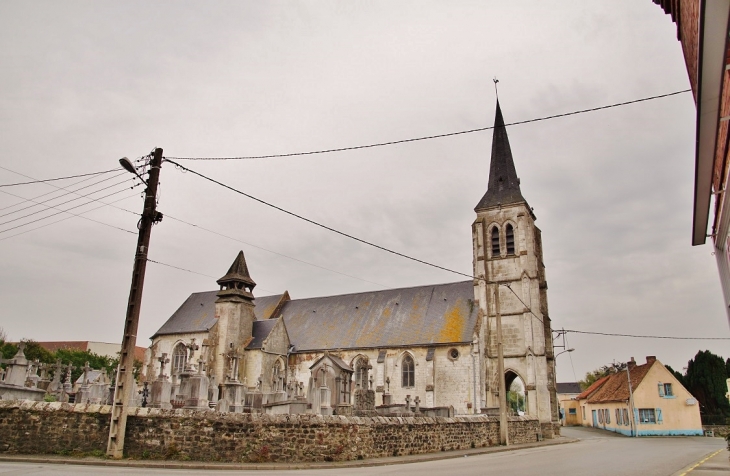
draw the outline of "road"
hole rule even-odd
[[[109,475],[163,475],[216,473],[224,475],[281,475],[296,476],[348,474],[358,476],[377,475],[420,476],[522,475],[561,476],[578,475],[601,476],[639,475],[646,476],[667,476],[680,474],[682,470],[698,462],[708,455],[724,448],[726,443],[720,438],[691,437],[651,438],[629,438],[598,430],[578,428],[563,428],[563,436],[581,439],[574,443],[426,462],[397,465],[367,467],[299,470],[215,471],[86,466],[58,465],[42,463],[13,463],[0,461],[0,476],[21,475],[79,476],[100,474]],[[719,461],[728,455],[726,449],[713,460]],[[730,473],[722,469],[711,471],[717,476]],[[705,473],[700,466],[693,471],[697,476]],[[691,471],[687,476],[694,476]]]

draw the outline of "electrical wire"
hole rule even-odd
[[[124,181],[113,184],[90,193],[86,195],[80,195],[77,197],[55,205],[46,205],[40,202],[37,204],[48,208],[40,210],[18,217],[8,220],[4,222],[0,222],[0,226],[13,222],[48,211],[50,209],[61,210],[57,207],[85,198],[89,198],[92,195],[121,185],[127,181],[126,178]],[[1,192],[17,197],[19,196],[3,191]],[[78,206],[81,206],[92,202],[89,201]],[[79,207],[76,206],[68,209],[73,209]],[[132,188],[137,187],[134,184]]]
[[[338,230],[305,217],[260,199],[214,179],[204,175],[187,167],[182,166],[173,160],[166,158],[164,160],[173,164],[185,171],[190,172],[202,178],[246,197],[265,205],[324,229],[367,245],[398,256],[432,267],[459,275],[470,278],[474,278],[471,274],[467,274],[421,260],[387,248]]]
[[[200,229],[218,236],[247,245],[272,254],[293,260],[305,264],[324,270],[328,271],[347,277],[379,286],[384,288],[388,288],[388,286],[375,282],[344,273],[322,266],[296,258],[261,247],[244,241],[203,227],[171,216],[166,213],[165,218],[180,222],[189,226]]]
[[[118,229],[125,232],[137,235],[137,232],[131,231],[89,218],[85,217],[80,214],[75,214],[68,212],[71,216],[68,216],[59,220],[26,230],[20,232],[6,237],[0,238],[0,242],[6,240],[37,230],[77,217],[101,224],[109,227]],[[99,206],[83,212],[82,213],[86,213],[103,208],[110,204],[103,204]],[[136,194],[110,202],[114,203],[138,196]]]
[[[644,338],[678,340],[730,340],[728,337],[692,337],[670,336],[642,335],[597,332],[589,331],[585,331],[566,329],[562,329],[566,333],[570,333],[570,332],[579,334],[596,335],[616,337]]]
[[[441,138],[480,132],[494,129],[494,126],[490,126],[460,131],[384,142],[363,145],[319,150],[312,151],[254,156],[222,157],[166,157],[166,159],[200,161],[250,160],[272,158],[278,158],[313,155],[380,147],[405,143]],[[514,122],[505,124],[505,126],[511,126],[531,123],[607,109],[673,96],[692,91],[689,89],[668,93],[591,108]]]
[[[0,230],[0,234],[32,224],[58,215],[64,213],[69,213],[69,211],[87,205],[92,202],[86,202],[86,203],[74,206],[69,208],[65,210],[57,211],[59,212],[38,219],[3,230]],[[100,200],[124,192],[126,188],[124,190],[120,190],[101,197],[96,200]]]
[[[59,190],[69,190],[66,188],[60,188],[56,187],[56,189],[31,198],[23,198],[23,201],[10,205],[0,208],[0,211],[4,210],[18,206],[26,201],[33,201],[46,196],[53,194],[58,193]],[[68,185],[68,187],[75,186],[87,181],[95,178],[93,175],[84,179],[74,183]],[[8,169],[5,169],[17,174],[20,174],[17,172],[15,172]],[[50,185],[55,187],[55,185],[47,184]]]
[[[81,174],[56,178],[40,180],[35,180],[27,182],[14,183],[8,184],[0,184],[0,188],[4,187],[8,187],[41,183],[63,180],[82,177],[89,176],[104,174],[109,173],[115,171],[124,170],[121,168],[117,168],[109,170],[91,173]],[[10,170],[3,168],[5,167],[0,167],[1,169]]]
[[[572,352],[568,352],[569,357],[573,374],[574,376],[574,382],[578,381],[575,370],[574,365],[572,358]],[[565,341],[565,345],[567,349],[570,349],[567,338],[567,337],[564,333]]]
[[[96,193],[121,184],[125,183],[128,179],[122,181],[90,193],[86,195],[77,194],[76,192],[93,186],[120,176],[123,174],[119,174],[105,179],[65,193],[53,198],[49,198],[42,201],[36,201],[33,199],[24,199],[23,197],[1,190],[0,193],[4,193],[33,203],[33,204],[17,210],[0,215],[2,217],[15,214],[28,209],[41,205],[49,207],[46,203],[56,200],[65,196],[73,194],[79,195],[78,197],[62,203],[54,204],[58,206],[87,197]],[[10,221],[21,219],[44,211],[46,210],[40,210],[15,219]],[[0,223],[1,226],[4,223]]]
[[[214,279],[218,279],[213,276],[201,273],[187,269],[168,264],[157,261],[147,258],[147,261],[156,264],[172,268],[194,274],[203,276]]]

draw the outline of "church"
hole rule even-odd
[[[150,380],[172,374],[171,400],[180,389],[180,376],[197,372],[209,380],[208,403],[240,398],[243,411],[273,411],[285,402],[301,401],[300,412],[323,414],[358,414],[357,409],[375,408],[380,414],[415,408],[441,415],[492,413],[499,407],[499,386],[497,322],[501,321],[502,349],[507,390],[516,378],[524,383],[526,414],[547,425],[558,420],[554,358],[540,230],[535,225],[535,215],[522,194],[500,106],[497,102],[487,191],[477,203],[472,230],[474,279],[450,283],[293,300],[287,291],[271,296],[254,296],[255,283],[241,251],[226,274],[217,281],[220,290],[193,293],[152,337],[143,368],[143,378]],[[226,396],[223,388],[235,384],[239,397]]]

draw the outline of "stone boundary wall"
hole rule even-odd
[[[124,455],[137,459],[164,459],[235,462],[305,462],[340,461],[434,452],[497,445],[499,440],[499,422],[497,418],[484,416],[463,416],[451,418],[391,417],[346,417],[342,416],[239,414],[184,410],[166,410],[146,408],[133,408],[128,419]],[[101,405],[36,402],[0,401],[0,453],[87,455],[102,456],[106,451],[111,407]],[[525,417],[509,417],[510,440],[513,444],[537,441],[541,428],[538,420]]]
[[[730,434],[730,425],[703,425],[703,432],[709,431],[713,431],[715,436],[725,437]]]

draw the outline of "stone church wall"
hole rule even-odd
[[[135,408],[129,416],[125,446],[126,455],[136,458],[242,462],[296,462],[339,461],[423,453],[488,446],[498,444],[499,423],[496,418],[481,416],[446,418],[387,418],[327,417],[311,415],[259,415],[142,408]],[[110,406],[34,402],[18,402],[0,401],[0,452],[30,454],[97,454],[106,450],[110,415]],[[514,444],[536,441],[540,428],[539,420],[523,418],[510,418],[510,440]]]
[[[472,369],[471,346],[467,345],[436,346],[434,359],[431,363],[426,360],[428,350],[425,346],[405,349],[387,349],[384,363],[377,364],[379,349],[349,350],[330,352],[351,365],[358,356],[366,356],[372,366],[370,373],[373,379],[373,390],[376,390],[376,405],[381,405],[383,401],[383,390],[389,389],[394,404],[405,404],[406,395],[410,395],[411,403],[418,395],[421,407],[448,406],[453,405],[456,414],[470,414],[476,409],[479,413],[479,405],[474,405],[474,377]],[[322,356],[322,353],[302,353],[296,355],[294,378],[309,386],[311,373],[309,368],[315,360]],[[401,378],[402,362],[405,352],[410,352],[415,364],[415,387],[403,387]],[[458,359],[448,359],[448,351],[455,348],[459,354]],[[477,392],[477,402],[479,399],[479,376],[478,371],[476,376]],[[386,378],[390,378],[390,386],[385,384]]]

